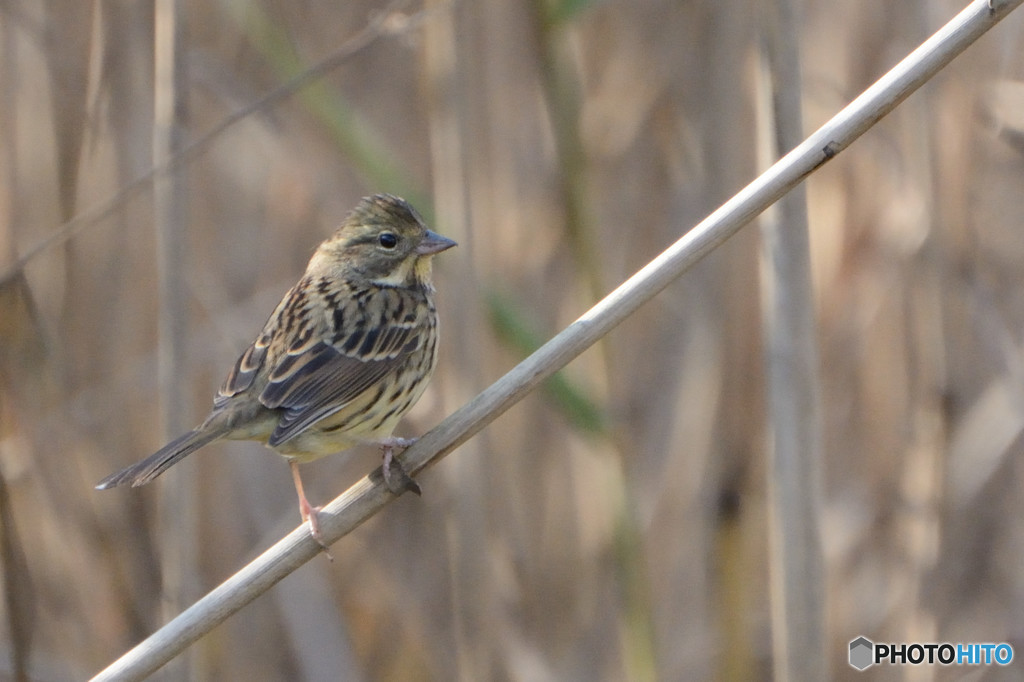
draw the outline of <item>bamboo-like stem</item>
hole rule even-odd
[[[472,437],[544,380],[572,360],[761,212],[822,165],[832,159],[1024,0],[976,0],[821,128],[550,341],[420,439],[403,454],[404,464],[413,474],[433,464]],[[206,633],[321,551],[305,526],[299,527],[173,620],[98,674],[93,680],[139,680],[153,672]],[[321,535],[328,545],[346,535],[394,498],[384,486],[379,467],[325,507],[320,514]]]
[[[767,473],[772,622],[775,679],[783,680],[819,680],[827,678],[822,544],[820,538],[822,449],[819,368],[805,187],[797,186],[762,216],[761,282],[768,417],[770,438]],[[764,37],[767,87],[763,89],[762,144],[766,162],[799,143],[803,135],[801,107],[802,88],[799,43],[791,38],[798,34],[796,0],[775,0],[765,5]]]
[[[459,38],[459,22],[465,20],[466,5],[457,5],[425,24],[422,37],[421,78],[429,130],[435,223],[459,243],[463,258],[446,266],[446,272],[455,273],[463,283],[480,281],[473,267],[476,244],[469,228],[474,180],[469,173],[468,142],[474,136],[468,126],[466,87],[472,67],[465,58],[466,46]],[[499,653],[493,643],[498,640],[495,614],[501,611],[494,587],[495,576],[489,569],[486,554],[478,550],[487,543],[487,503],[484,467],[481,458],[466,452],[446,473],[451,486],[459,490],[445,542],[450,563],[453,646],[450,658],[452,673],[441,676],[456,680],[489,679]],[[483,382],[482,346],[470,334],[448,335],[445,329],[485,329],[479,305],[465,304],[453,307],[443,322],[442,337],[450,357],[460,357],[460,370],[473,386]],[[424,10],[438,9],[449,0],[424,0]],[[449,387],[451,399],[465,399]]]
[[[557,187],[564,218],[565,236],[589,302],[600,298],[606,289],[604,281],[595,223],[589,209],[592,203],[588,197],[589,165],[581,129],[582,84],[575,74],[565,34],[569,17],[564,2],[555,6],[546,0],[533,0],[531,7],[545,101],[552,128],[558,165]],[[642,562],[641,539],[630,489],[623,475],[614,477],[616,488],[611,496],[617,500],[614,555],[622,600],[623,620],[628,624],[621,630],[625,676],[637,682],[657,679],[654,637],[647,574]],[[556,382],[553,377],[547,388],[561,399],[558,404],[565,405],[568,399],[576,398],[581,410],[572,412],[579,426],[587,419],[587,406],[592,404],[585,394],[576,393],[565,380]],[[602,446],[615,450],[620,470],[629,446],[624,435],[604,428],[607,424],[601,419]],[[611,350],[605,342],[594,348],[599,355],[601,374],[596,383],[604,388],[612,382]]]
[[[188,213],[185,166],[177,165],[154,177],[154,217],[159,295],[157,372],[163,435],[167,441],[187,427],[187,391],[179,377],[183,374],[186,358],[187,333],[186,286],[181,265],[185,260]],[[182,0],[157,0],[154,7],[154,97],[153,164],[160,167],[184,148],[186,135],[187,81],[184,62]],[[162,606],[165,620],[170,620],[196,598],[195,577],[197,573],[197,533],[198,527],[196,479],[192,470],[181,469],[171,473],[169,484],[164,487],[159,506],[159,526],[166,550],[161,556]],[[196,677],[189,671],[193,661],[186,657],[171,675],[175,677]]]
[[[919,352],[912,354],[912,365],[908,368],[909,388],[915,395],[916,409],[908,415],[910,438],[902,460],[902,472],[899,486],[903,501],[897,512],[898,533],[905,543],[905,564],[902,596],[893,605],[893,631],[905,636],[907,641],[936,641],[940,619],[934,607],[929,580],[940,561],[940,547],[948,543],[942,518],[947,509],[943,481],[947,479],[946,465],[951,459],[949,412],[944,404],[944,396],[949,394],[948,358],[956,353],[947,346],[950,342],[946,324],[949,281],[944,275],[945,261],[942,255],[949,246],[948,203],[938,194],[939,156],[935,143],[941,141],[935,123],[927,114],[935,108],[937,99],[933,90],[924,92],[903,113],[903,126],[914,126],[905,137],[911,175],[919,178],[935,199],[928,202],[921,223],[931,226],[920,249],[917,266],[910,270],[905,295],[907,336]],[[913,4],[914,11],[926,22],[936,9],[931,3],[920,0]]]
[[[594,225],[588,213],[586,155],[580,130],[580,86],[570,73],[571,67],[564,55],[561,32],[564,27],[564,17],[556,18],[547,0],[533,0],[531,7],[537,43],[536,52],[540,61],[540,75],[550,118],[558,162],[558,194],[564,213],[565,232],[569,243],[569,252],[576,264],[591,300],[599,299],[605,289],[601,279],[602,270],[594,233]]]

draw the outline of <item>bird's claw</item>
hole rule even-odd
[[[304,521],[308,521],[311,536],[320,546],[323,552],[327,557],[329,561],[333,562],[333,557],[330,552],[328,546],[323,542],[319,524],[319,517],[320,507],[307,506],[303,509],[300,504],[300,510]]]
[[[400,461],[394,456],[394,447],[406,448],[414,443],[416,439],[389,438],[381,444],[383,455],[382,471],[386,486],[396,496],[400,495],[407,491],[422,495],[421,487],[405,470]]]

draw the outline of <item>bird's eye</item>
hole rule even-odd
[[[379,235],[378,241],[381,246],[386,249],[392,249],[396,247],[398,243],[398,237],[392,233],[386,232]]]

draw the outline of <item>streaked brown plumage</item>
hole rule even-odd
[[[315,508],[307,502],[296,465],[364,443],[379,443],[384,449],[384,473],[391,491],[420,490],[392,456],[393,448],[410,444],[391,435],[400,418],[419,399],[434,369],[437,355],[438,325],[431,278],[431,257],[456,243],[429,230],[409,203],[391,195],[377,195],[363,199],[336,233],[318,247],[299,282],[283,297],[254,343],[241,355],[215,398],[213,410],[199,427],[171,442],[146,459],[102,480],[97,489],[148,483],[185,456],[220,438],[261,441],[289,459],[304,521],[309,520],[314,537],[320,540]]]

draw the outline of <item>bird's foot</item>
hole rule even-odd
[[[327,545],[323,542],[320,530],[318,514],[322,508],[312,506],[308,501],[305,495],[298,469],[298,465],[293,461],[289,462],[298,495],[300,512],[303,522],[309,522],[311,536],[318,543],[329,560],[333,562],[333,557],[330,553]]]
[[[395,447],[404,449],[415,443],[417,439],[406,439],[394,437],[389,437],[380,443],[383,454],[382,470],[386,485],[391,492],[397,496],[407,491],[422,495],[421,489],[417,482],[406,472],[401,463],[395,456],[394,451]]]

